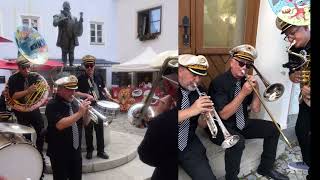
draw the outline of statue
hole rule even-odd
[[[56,45],[61,48],[62,52],[62,60],[65,66],[67,62],[67,55],[69,55],[69,65],[73,67],[74,57],[74,52],[75,46],[79,46],[78,37],[82,35],[83,31],[83,14],[84,13],[80,12],[80,17],[79,22],[76,17],[72,17],[70,10],[70,6],[69,2],[65,1],[63,4],[63,9],[60,14],[57,14],[53,16],[53,25],[54,27],[58,26],[58,36]]]

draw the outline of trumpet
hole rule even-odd
[[[259,93],[256,88],[255,89],[252,83],[248,78],[248,76],[243,69],[242,72],[245,76],[246,78],[253,90],[255,92],[261,103],[270,117],[273,122],[280,133],[289,147],[291,148],[292,147],[290,143],[286,137],[281,130],[281,129],[277,123],[274,119],[270,112],[262,100],[261,95],[260,97]]]
[[[99,118],[103,120],[103,122],[104,126],[108,126],[110,124],[107,120],[107,117],[102,114],[98,111],[92,107],[89,109],[88,110],[90,119],[95,123],[98,124],[98,120]],[[77,98],[73,96],[73,97],[80,107],[80,103],[81,104],[83,100]]]
[[[214,116],[212,116],[211,112],[207,113],[208,119],[207,121],[206,121],[213,138],[215,138],[217,134],[218,130],[218,129],[214,121],[215,120],[217,121],[219,126],[220,126],[222,132],[225,140],[222,142],[221,147],[225,149],[233,146],[239,141],[240,137],[237,135],[231,135],[225,127],[223,123],[215,109],[213,107],[213,111],[212,112]],[[198,88],[196,82],[194,85],[199,96],[206,96],[206,93],[203,92],[201,93]]]

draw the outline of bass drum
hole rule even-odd
[[[9,180],[38,180],[42,178],[43,172],[43,166],[44,162],[42,156],[37,149],[22,136],[10,133],[0,133],[0,177]]]

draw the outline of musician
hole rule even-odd
[[[0,112],[4,112],[8,110],[7,109],[5,98],[5,93],[6,93],[4,89],[1,93],[0,100]]]
[[[202,113],[212,112],[213,104],[209,96],[199,96],[196,90],[195,84],[199,84],[200,78],[207,75],[207,70],[209,65],[205,57],[200,55],[198,56],[187,54],[184,55],[180,55],[178,61],[179,65],[178,70],[178,80],[180,86],[178,90],[178,100],[177,105],[178,109],[178,163],[193,180],[215,180],[216,178],[212,171],[207,157],[205,148],[195,133],[195,131],[199,123],[200,127],[205,127],[206,123],[202,123],[205,121],[198,121],[199,115]]]
[[[178,132],[176,126],[177,128],[178,111],[176,107],[170,109],[164,109],[164,111],[150,121],[148,123],[148,128],[145,134],[143,139],[138,147],[138,152],[140,160],[145,163],[155,168],[151,178],[151,180],[178,180],[178,170],[177,147],[177,136]]]
[[[56,27],[58,26],[58,36],[56,45],[61,48],[62,52],[62,60],[65,66],[67,62],[67,55],[69,55],[69,65],[73,67],[74,56],[74,52],[75,46],[79,46],[78,37],[82,35],[83,31],[83,20],[82,13],[80,13],[80,18],[78,22],[77,18],[72,16],[70,10],[70,6],[69,2],[65,1],[63,4],[63,10],[61,10],[61,13],[53,16],[53,26]]]
[[[303,100],[299,106],[299,112],[295,128],[296,135],[300,146],[303,160],[303,162],[292,162],[288,164],[289,168],[295,169],[299,169],[304,170],[309,169],[309,174],[306,179],[311,179],[311,131],[311,105],[306,103],[306,102],[310,101],[311,95],[311,91],[310,86],[304,84],[301,90]],[[299,54],[301,50],[305,50],[309,56],[311,52],[310,29],[306,26],[299,26],[293,25],[283,21],[279,17],[276,20],[276,25],[279,30],[281,30],[281,34],[285,34],[285,40],[289,42],[290,44],[296,41],[293,48],[292,46],[291,51]],[[289,62],[282,66],[289,68],[289,79],[294,83],[301,83],[301,69],[302,67],[295,70],[293,69],[302,63],[302,59],[294,55],[289,54]]]
[[[163,86],[163,91],[166,95],[159,99],[158,105],[152,107],[157,115],[156,117],[152,118],[146,118],[139,127],[148,127],[143,139],[138,147],[138,152],[140,160],[145,163],[151,166],[155,167],[154,171],[151,178],[153,180],[160,180],[164,179],[169,180],[178,180],[178,170],[177,147],[177,139],[178,133],[177,128],[178,110],[176,107],[176,97],[177,88],[169,81],[165,79],[162,80]],[[173,76],[177,74],[177,73],[170,75]],[[152,84],[156,86],[159,84]],[[169,79],[173,79],[172,77]]]
[[[111,95],[106,92],[105,85],[103,78],[100,74],[95,73],[95,64],[96,58],[91,55],[87,55],[82,58],[85,69],[85,74],[79,76],[78,79],[79,79],[78,84],[79,88],[77,92],[77,96],[85,97],[92,101],[92,106],[95,107],[97,106],[96,101],[101,100],[112,99]],[[96,133],[97,151],[97,156],[104,159],[108,159],[109,158],[108,154],[104,150],[105,147],[104,142],[104,131],[103,120],[99,119],[97,124],[91,121],[85,129],[85,134],[87,150],[86,159],[92,159],[92,153],[94,149],[93,142],[93,127]]]
[[[233,135],[238,135],[240,139],[237,144],[225,150],[225,162],[226,180],[237,180],[240,169],[241,156],[245,147],[245,139],[262,138],[264,139],[263,149],[260,164],[257,170],[258,174],[278,180],[283,180],[290,179],[285,175],[273,170],[273,165],[275,161],[279,135],[280,134],[273,122],[257,119],[249,119],[248,114],[249,106],[252,112],[259,112],[261,103],[249,83],[245,78],[243,71],[246,73],[257,57],[257,53],[254,47],[245,44],[233,48],[230,52],[230,68],[229,70],[213,79],[208,90],[208,94],[214,102],[215,108],[229,133]],[[220,126],[218,132],[217,137],[213,139],[208,128],[206,130],[212,142],[220,146],[224,139]],[[253,76],[248,75],[248,79],[252,82],[254,88],[258,89],[258,85]]]
[[[86,99],[79,105],[74,99],[74,94],[77,87],[78,80],[75,76],[72,75],[63,77],[54,82],[58,86],[56,96],[47,103],[45,114],[48,120],[47,135],[47,139],[48,145],[47,154],[50,158],[53,174],[53,180],[63,180],[72,179],[81,180],[82,168],[81,143],[82,126],[88,124],[89,118],[87,117],[90,101]]]
[[[31,94],[38,90],[37,89],[35,84],[39,78],[39,74],[34,72],[30,73],[30,67],[31,63],[26,59],[22,55],[17,58],[18,71],[9,77],[8,84],[9,92],[9,96],[14,100],[18,100],[21,104],[26,103],[26,97]],[[43,146],[44,142],[44,122],[41,115],[39,107],[34,110],[29,112],[23,112],[13,109],[12,109],[17,119],[17,122],[22,125],[31,126],[35,129],[37,137],[36,140],[36,147],[42,155]],[[31,141],[31,134],[24,134],[25,137]]]

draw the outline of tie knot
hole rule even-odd
[[[239,79],[236,83],[236,86],[239,87],[241,86],[241,81]]]
[[[189,95],[190,93],[190,91],[182,89],[181,90],[182,94],[184,97]]]

